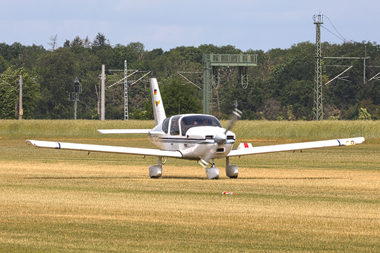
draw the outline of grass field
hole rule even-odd
[[[305,140],[351,137],[345,134],[367,137],[365,144],[348,147],[317,149],[300,152],[288,152],[235,158],[230,161],[239,166],[239,178],[234,180],[227,178],[224,174],[224,160],[216,160],[221,172],[220,180],[207,180],[204,169],[192,161],[169,159],[163,170],[163,177],[155,180],[148,178],[148,167],[157,162],[156,158],[109,154],[40,149],[25,146],[25,139],[31,138],[141,147],[153,147],[143,135],[129,135],[101,136],[96,133],[96,128],[150,128],[154,122],[104,122],[84,121],[78,123],[71,121],[0,121],[0,252],[249,252],[319,252],[323,251],[346,252],[380,252],[380,165],[379,124],[375,122],[362,123],[352,126],[347,122],[315,126],[321,129],[316,137],[308,122],[278,122],[279,126],[270,122],[238,122],[236,129],[242,142],[249,139],[254,146]],[[235,195],[222,195],[222,191],[232,191]]]

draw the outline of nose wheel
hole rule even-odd
[[[216,166],[215,168],[214,160],[212,161],[212,165],[211,167],[207,167],[205,168],[207,177],[209,179],[218,179],[219,177],[219,170]]]

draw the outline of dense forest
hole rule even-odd
[[[244,52],[231,45],[222,46],[206,45],[186,47],[182,46],[166,51],[159,48],[148,51],[141,42],[133,42],[126,45],[111,45],[104,34],[99,33],[92,42],[87,37],[83,39],[78,36],[71,41],[67,39],[62,46],[57,45],[57,35],[50,38],[49,49],[37,45],[25,46],[17,42],[11,45],[0,43],[0,119],[18,119],[18,77],[21,73],[23,80],[23,119],[74,119],[74,103],[69,95],[74,91],[74,81],[77,76],[82,86],[82,92],[79,97],[77,119],[99,119],[99,90],[101,65],[106,64],[106,119],[124,119],[124,103],[123,82],[110,86],[124,77],[124,60],[128,61],[128,70],[140,70],[127,80],[136,80],[148,71],[152,71],[146,78],[129,86],[129,118],[134,119],[153,119],[148,77],[156,77],[159,82],[167,115],[182,113],[202,113],[202,105],[203,65],[202,54],[258,54],[258,66],[248,68],[249,83],[243,87],[238,81],[238,68],[223,67],[219,69],[219,82],[214,83],[212,113],[222,119],[227,117],[234,107],[235,100],[243,113],[243,119],[262,120],[313,120],[314,94],[315,44],[308,42],[302,42],[287,49],[272,49],[266,52],[259,50],[249,50]],[[337,57],[360,57],[369,56],[364,65],[362,59],[352,60],[323,59],[323,83],[326,83],[350,66],[354,66],[344,74],[345,78],[338,78],[323,87],[324,119],[380,119],[380,79],[372,78],[380,72],[380,46],[373,42],[348,42],[338,45],[325,42],[322,46],[322,56]],[[180,76],[178,72],[184,73],[191,83]]]

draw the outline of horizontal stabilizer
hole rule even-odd
[[[365,141],[365,137],[359,137],[355,138],[339,139],[331,140],[319,141],[299,143],[283,144],[267,146],[251,147],[231,150],[227,157],[239,156],[268,153],[277,152],[297,150],[304,150],[308,149],[328,147],[341,146],[347,146],[351,145],[360,144]]]
[[[147,134],[152,130],[150,129],[98,129],[98,133],[99,132],[103,134],[145,134],[145,133]]]
[[[35,147],[44,148],[58,149],[71,150],[85,151],[90,152],[99,152],[112,153],[127,154],[149,156],[165,157],[178,158],[182,158],[182,153],[178,151],[171,151],[155,149],[137,148],[131,147],[109,146],[102,145],[82,144],[73,143],[55,142],[45,141],[27,140],[26,142],[27,144]]]

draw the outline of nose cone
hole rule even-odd
[[[224,133],[220,132],[218,132],[215,136],[214,138],[215,142],[219,144],[220,145],[224,144],[226,142],[227,138],[227,137]]]

